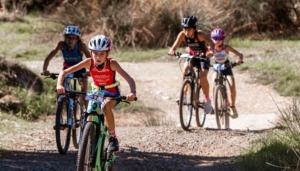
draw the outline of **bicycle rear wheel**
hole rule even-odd
[[[191,81],[187,79],[186,78],[183,82],[181,89],[179,103],[179,111],[181,127],[185,130],[188,130],[189,127],[191,122],[193,110],[193,100],[192,102],[193,96],[193,90]]]
[[[72,140],[74,148],[77,149],[79,148],[79,146],[82,134],[82,125],[83,115],[83,111],[82,104],[78,101],[76,100],[74,104],[73,113],[73,124],[77,127],[73,128],[72,129]]]
[[[82,136],[82,140],[79,148],[77,160],[77,171],[91,171],[93,170],[93,166],[91,166],[93,153],[95,149],[95,133],[96,133],[94,124],[91,122],[87,122],[84,128],[83,134]]]
[[[68,150],[70,142],[70,133],[71,127],[67,125],[68,121],[68,105],[69,107],[67,100],[63,97],[62,97],[58,99],[58,104],[56,113],[55,130],[56,140],[57,148],[60,154],[66,154]]]
[[[229,115],[227,109],[226,92],[224,87],[219,85],[218,84],[215,88],[214,99],[215,110],[217,126],[218,126],[218,129],[228,129],[229,127]]]
[[[205,105],[203,94],[201,92],[201,85],[197,85],[199,86],[195,86],[195,99],[194,103],[197,103],[193,105],[195,105],[196,121],[196,123],[198,127],[203,127],[205,122],[206,116],[204,109],[204,103]]]

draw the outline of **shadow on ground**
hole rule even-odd
[[[232,158],[226,157],[216,157],[194,156],[189,156],[177,154],[167,153],[154,153],[142,152],[138,151],[135,147],[130,147],[129,149],[122,152],[117,153],[117,159],[114,170],[119,171],[149,171],[147,170],[156,171],[177,171],[190,170],[195,171],[199,170],[203,171],[212,169],[218,171],[216,170],[224,171],[228,170],[233,171],[233,162]],[[72,171],[76,170],[76,165],[77,151],[72,151],[65,155],[61,155],[54,151],[39,151],[35,152],[13,151],[2,151],[0,155],[0,171],[18,171],[22,170],[35,171],[57,171],[61,170],[68,171]],[[206,165],[206,161],[218,161],[210,165]]]

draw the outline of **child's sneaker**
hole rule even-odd
[[[208,100],[205,100],[205,106],[204,110],[206,114],[208,114],[212,112],[211,100],[210,99],[206,99]]]
[[[118,140],[116,137],[110,137],[109,142],[108,151],[116,152],[119,151],[119,147]]]
[[[239,118],[238,117],[238,113],[235,106],[230,106],[230,114],[233,119]]]

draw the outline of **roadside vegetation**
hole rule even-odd
[[[237,162],[241,170],[275,170],[287,170],[292,171],[300,170],[298,164],[300,160],[299,132],[300,126],[299,98],[300,94],[300,72],[299,68],[300,60],[299,40],[300,16],[300,3],[296,0],[287,1],[283,0],[251,0],[247,1],[229,0],[212,1],[204,0],[202,5],[206,8],[199,8],[197,1],[188,0],[184,1],[177,0],[173,1],[164,0],[144,1],[116,0],[108,1],[97,1],[88,0],[84,1],[78,1],[74,4],[67,3],[49,4],[28,4],[28,9],[24,8],[20,9],[7,8],[8,12],[0,13],[0,19],[1,23],[0,34],[3,38],[0,41],[0,55],[13,60],[39,60],[44,59],[56,42],[62,38],[62,31],[65,25],[74,24],[82,28],[84,43],[88,41],[93,35],[101,33],[112,37],[114,45],[113,50],[113,57],[122,62],[141,62],[158,59],[166,54],[168,48],[176,38],[177,33],[181,30],[180,21],[182,17],[192,13],[199,18],[199,27],[208,34],[216,26],[224,28],[228,33],[227,43],[244,53],[245,63],[238,70],[247,72],[251,75],[253,83],[259,83],[271,86],[279,93],[284,96],[294,96],[295,102],[285,111],[281,111],[282,123],[272,130],[268,131],[238,158]],[[1,96],[8,92],[22,99],[26,98],[24,105],[14,111],[8,109],[6,113],[13,113],[28,120],[34,120],[38,117],[55,113],[55,94],[53,90],[56,81],[44,80],[44,90],[41,94],[28,96],[27,90],[19,87],[11,87],[1,84]],[[121,105],[115,110],[122,110],[126,112],[151,112],[158,109],[147,108],[142,104],[136,103],[129,105]],[[172,121],[157,122],[157,116],[149,116],[144,121],[146,126],[154,126],[171,123]],[[0,121],[10,119],[0,113]],[[182,4],[189,2],[190,6]]]
[[[238,157],[237,161],[239,168],[244,171],[262,170],[275,171],[280,171],[284,170],[291,171],[296,171],[300,170],[299,162],[300,160],[300,148],[299,144],[300,138],[299,131],[300,133],[300,102],[299,98],[295,98],[292,105],[288,106],[286,110],[280,110],[281,123],[277,125],[274,129],[268,131],[264,134],[257,140],[252,143],[252,147],[247,149],[245,152]]]

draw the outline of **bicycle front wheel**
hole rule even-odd
[[[95,150],[95,127],[93,123],[91,122],[87,122],[84,128],[83,134],[82,136],[82,140],[79,148],[77,160],[77,171],[90,171],[94,170],[94,166],[92,166],[92,162],[93,158],[92,157]]]
[[[229,127],[229,117],[228,113],[227,108],[226,94],[225,87],[218,85],[215,87],[214,98],[215,112],[218,129],[228,129]]]
[[[77,149],[79,148],[79,146],[82,134],[82,128],[83,112],[82,104],[78,101],[77,100],[74,104],[73,113],[73,125],[76,127],[72,127],[72,140],[74,148]]]
[[[189,127],[191,122],[193,110],[193,91],[192,84],[190,80],[186,79],[185,81],[184,79],[181,89],[179,103],[179,111],[181,127],[185,130],[188,130]]]
[[[204,110],[204,106],[205,104],[203,94],[201,92],[201,85],[197,85],[199,86],[195,86],[195,95],[194,102],[196,117],[196,123],[198,127],[203,127],[205,122],[206,116],[206,114]]]
[[[70,132],[71,128],[72,127],[68,126],[68,106],[69,106],[66,99],[62,97],[58,99],[58,104],[56,113],[55,130],[56,140],[57,148],[60,154],[66,154],[68,150],[70,142]]]

